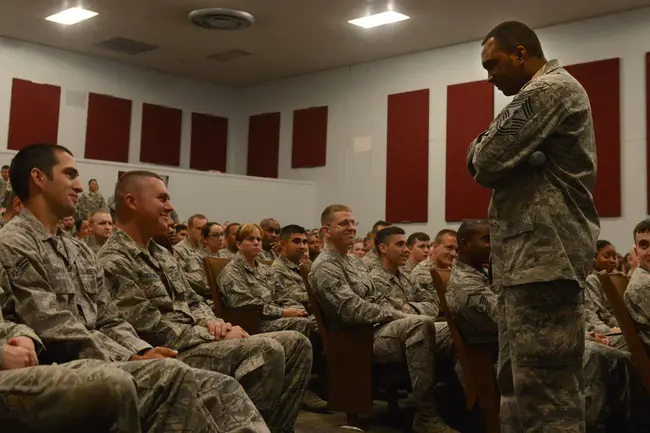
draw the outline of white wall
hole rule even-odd
[[[145,102],[182,109],[183,117],[180,163],[180,168],[189,168],[191,111],[229,117],[229,141],[240,138],[242,117],[236,91],[208,83],[126,65],[115,62],[26,43],[10,39],[0,38],[0,135],[0,150],[7,149],[7,142],[11,96],[12,78],[19,78],[42,83],[57,85],[62,88],[59,127],[59,143],[69,148],[76,156],[84,157],[88,92],[105,94],[132,100],[133,104],[129,156],[129,163],[139,163],[142,113],[142,103]],[[237,166],[234,153],[227,164]]]
[[[244,223],[249,222],[259,223],[263,218],[272,216],[283,224],[295,223],[309,227],[316,226],[315,186],[313,182],[269,179],[218,173],[212,173],[164,167],[147,164],[123,164],[75,158],[80,175],[80,179],[86,191],[89,178],[97,179],[101,192],[107,200],[112,195],[119,171],[142,169],[150,170],[162,175],[169,176],[169,189],[172,204],[182,220],[186,220],[192,213],[204,213],[210,221],[223,222],[227,221]],[[0,165],[9,164],[16,151],[0,151]]]
[[[385,217],[385,183],[387,94],[430,88],[429,223],[405,226],[408,231],[424,230],[432,234],[448,225],[444,219],[445,178],[446,90],[448,85],[486,79],[486,74],[480,63],[480,43],[474,42],[301,77],[246,89],[244,94],[247,105],[245,115],[278,110],[282,112],[279,177],[289,179],[314,180],[317,186],[317,215],[328,203],[341,202],[352,206],[356,217],[361,222],[360,233],[369,230],[374,221]],[[539,30],[539,35],[548,58],[557,58],[565,65],[621,56],[622,138],[622,218],[602,220],[602,237],[614,242],[620,249],[628,249],[632,242],[631,231],[635,223],[646,217],[645,116],[645,52],[650,50],[650,8],[627,13]],[[327,165],[321,168],[291,169],[292,110],[317,105],[329,105]],[[354,138],[371,136],[372,146],[370,152],[354,153],[352,147]],[[495,113],[499,112],[509,101],[498,92],[495,98]],[[239,153],[245,158],[246,146],[230,149]]]

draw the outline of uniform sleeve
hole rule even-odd
[[[468,169],[478,183],[484,186],[489,187],[499,180],[508,175],[510,171],[528,162],[529,157],[539,148],[540,144],[556,131],[557,127],[567,116],[568,112],[554,89],[546,83],[534,83],[527,89],[515,96],[514,100],[500,113],[487,130],[478,137],[470,146],[468,150]]]
[[[419,314],[429,316],[433,318],[437,318],[439,314],[439,300],[437,295],[428,290],[424,289],[419,285],[413,285],[414,297],[415,301],[409,303]]]
[[[593,311],[601,324],[602,323],[610,327],[618,327],[618,324],[615,318],[604,305],[604,299],[602,293],[600,281],[597,275],[593,274],[589,274],[586,279],[585,302],[585,307]],[[594,321],[594,317],[590,315],[590,320]]]
[[[267,280],[272,287],[273,299],[276,304],[284,308],[289,308],[304,309],[304,306],[294,299],[292,295],[292,287],[295,283],[289,279],[289,281],[282,281],[274,271],[269,267],[265,267],[264,271],[267,276]]]
[[[187,280],[189,285],[195,293],[205,298],[211,296],[211,290],[208,284],[206,273],[200,256],[196,255],[192,255],[188,260],[182,261],[176,253],[174,255],[180,266]]]
[[[454,296],[461,296],[461,298],[455,298],[454,302],[459,308],[459,313],[462,318],[471,325],[483,333],[496,335],[498,331],[497,295],[487,288],[474,288],[466,287],[462,290],[457,290]]]
[[[108,208],[107,203],[103,195],[100,194],[101,201],[100,204],[100,209],[106,209]]]
[[[280,286],[281,296],[287,297],[298,303],[305,303],[309,302],[308,295],[304,286],[300,286],[288,275],[282,270],[275,267],[271,267],[272,272],[274,275]],[[299,308],[303,308],[301,304]]]
[[[145,340],[154,345],[172,347],[180,351],[187,347],[180,347],[175,343],[181,340],[182,335],[191,325],[178,324],[165,318],[160,312],[158,308],[151,303],[139,285],[138,277],[129,265],[126,258],[104,255],[101,260],[103,264],[107,282],[121,315],[128,321]]]
[[[223,319],[217,318],[211,308],[205,303],[205,299],[200,295],[195,292],[187,278],[186,274],[182,272],[182,269],[179,263],[172,259],[173,265],[178,267],[178,274],[183,281],[181,283],[183,287],[188,289],[184,291],[185,295],[185,299],[190,309],[200,325],[205,326],[207,321],[214,321],[223,322]]]
[[[283,312],[283,308],[277,305],[266,303],[259,297],[253,296],[248,288],[245,278],[236,271],[227,265],[218,277],[218,285],[221,292],[227,305],[234,308],[252,306],[261,308],[263,319],[274,319],[282,317]],[[269,289],[272,294],[272,288]]]
[[[333,313],[345,324],[354,325],[386,323],[398,318],[403,318],[404,314],[397,311],[391,307],[378,305],[367,301],[355,293],[346,280],[343,269],[335,263],[324,262],[310,272],[310,282],[324,309]]]

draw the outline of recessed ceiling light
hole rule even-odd
[[[380,13],[348,21],[351,24],[361,27],[366,28],[370,28],[388,24],[406,20],[410,18],[409,16],[393,11],[388,11]]]
[[[88,19],[98,15],[96,12],[89,11],[79,7],[73,7],[58,13],[45,18],[46,20],[58,23],[65,25],[71,25]]]

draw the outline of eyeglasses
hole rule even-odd
[[[344,220],[334,223],[334,225],[336,225],[342,228],[352,228],[352,227],[356,228],[359,224],[359,222],[353,219],[349,220]]]

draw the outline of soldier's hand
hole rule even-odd
[[[38,365],[38,359],[35,348],[34,342],[31,338],[23,336],[19,336],[21,337],[16,337],[9,340],[8,344],[12,346],[21,347],[26,349],[30,351],[30,353],[32,360],[32,365]]]
[[[214,336],[216,340],[220,340],[224,339],[228,331],[232,330],[232,325],[229,323],[224,323],[212,320],[211,321],[207,321],[206,326],[210,333]]]
[[[306,317],[309,315],[308,314],[305,310],[293,308],[285,308],[282,313],[282,317]]]
[[[35,353],[32,351],[23,347],[6,344],[3,347],[3,352],[0,366],[0,370],[10,370],[28,367],[36,365],[38,362],[34,363],[34,357]]]
[[[144,360],[153,359],[170,358],[174,358],[178,355],[178,351],[163,347],[156,347],[149,350],[142,355],[133,355],[129,360]]]
[[[225,339],[237,339],[248,338],[249,334],[242,328],[238,326],[233,326],[231,330],[229,330],[224,338]]]

